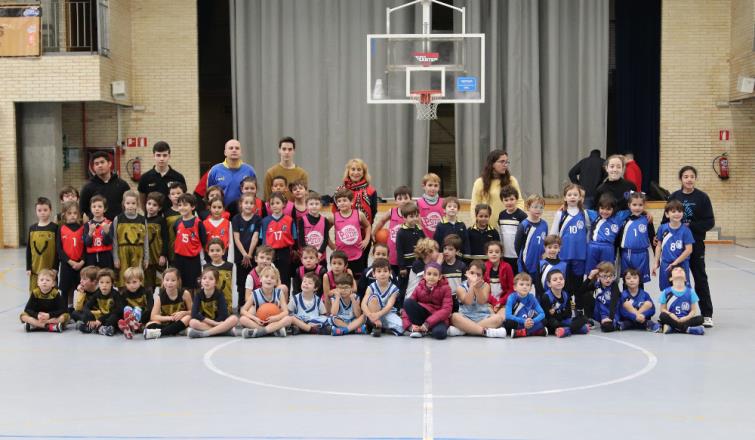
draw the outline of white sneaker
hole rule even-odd
[[[284,327],[275,332],[275,335],[281,337],[286,337],[287,335],[286,328]]]
[[[452,337],[458,336],[462,336],[466,334],[465,332],[454,326],[449,326],[447,332],[447,336]]]
[[[712,317],[704,317],[703,326],[706,328],[712,328],[714,327],[714,323],[712,319]]]
[[[161,337],[161,329],[157,328],[153,328],[155,329],[145,329],[143,335],[145,340],[146,339],[156,339]]]
[[[507,334],[507,330],[503,327],[499,327],[501,328],[489,328],[485,329],[485,335],[486,337],[495,338],[505,338]]]
[[[409,335],[410,338],[422,338],[423,336],[421,332],[410,332]]]

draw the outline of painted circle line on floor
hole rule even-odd
[[[507,393],[471,394],[433,394],[432,399],[461,399],[514,397],[544,395],[555,394],[592,389],[626,382],[642,376],[650,372],[656,367],[658,360],[653,353],[642,347],[628,342],[597,335],[590,335],[587,337],[593,337],[617,343],[642,353],[647,359],[646,365],[641,369],[633,373],[613,379],[592,384],[545,390]],[[216,366],[212,359],[217,352],[230,345],[241,341],[241,339],[235,339],[216,346],[205,353],[203,357],[204,365],[211,371],[221,376],[237,381],[253,385],[281,390],[338,396],[384,398],[419,399],[426,398],[425,394],[420,393],[414,394],[399,394],[365,393],[325,390],[281,385],[254,380],[229,373]]]

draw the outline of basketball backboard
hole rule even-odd
[[[412,96],[413,92],[428,90],[438,91],[439,95],[433,100],[438,103],[483,103],[485,99],[484,55],[485,51],[485,34],[369,34],[367,38],[367,81],[366,88],[367,102],[371,104],[387,104],[416,103]]]

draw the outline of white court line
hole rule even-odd
[[[735,257],[745,260],[750,262],[755,263],[755,259],[753,259],[739,255],[735,255]]]
[[[647,358],[647,363],[643,368],[633,373],[618,378],[592,384],[546,390],[508,393],[473,394],[431,394],[432,399],[467,399],[515,397],[539,395],[546,395],[587,390],[607,386],[614,385],[632,380],[647,374],[655,368],[658,362],[657,358],[653,353],[642,347],[626,341],[591,334],[586,336],[602,339],[620,344],[640,352]],[[364,393],[325,390],[288,386],[268,383],[254,380],[229,373],[216,366],[212,360],[213,354],[231,344],[239,342],[243,339],[235,339],[218,345],[207,351],[203,357],[203,362],[209,370],[219,375],[233,380],[258,386],[282,390],[337,396],[381,398],[424,399],[426,394],[398,394]]]
[[[434,438],[433,429],[433,406],[432,383],[432,367],[430,346],[428,341],[424,341],[424,383],[423,392],[424,396],[423,409],[423,440],[430,440]]]

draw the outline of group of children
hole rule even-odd
[[[301,181],[288,183],[281,175],[273,179],[271,195],[266,202],[257,197],[257,180],[248,177],[241,183],[238,214],[229,219],[221,187],[210,187],[202,204],[179,182],[170,183],[168,201],[157,191],[146,195],[143,215],[139,214],[140,196],[131,190],[123,195],[123,212],[111,221],[104,217],[107,201],[101,196],[91,197],[91,218],[81,218],[75,188],[61,190],[60,227],[52,221],[52,202],[42,197],[36,203],[37,222],[30,227],[26,261],[30,279],[30,299],[20,318],[28,330],[62,331],[69,322],[81,331],[111,336],[119,330],[128,339],[138,332],[148,339],[185,333],[192,338],[219,335],[239,335],[247,338],[304,333],[339,335],[358,333],[444,337],[468,334],[492,337],[508,337],[584,334],[597,325],[604,331],[636,329],[704,334],[695,292],[689,287],[689,257],[693,240],[689,229],[681,223],[684,208],[674,200],[665,205],[666,222],[654,233],[652,219],[644,211],[644,193],[626,193],[629,210],[619,210],[612,194],[602,194],[595,212],[582,207],[584,192],[576,183],[564,187],[563,202],[550,228],[542,217],[545,201],[540,195],[527,197],[524,211],[517,208],[518,190],[508,186],[499,192],[505,208],[499,215],[497,228],[490,224],[491,208],[485,204],[476,205],[474,224],[468,228],[457,216],[461,204],[455,197],[439,198],[440,178],[431,172],[422,179],[424,194],[414,202],[409,187],[398,187],[394,194],[396,206],[372,223],[348,184],[334,193],[333,222],[323,215],[321,197]],[[660,269],[660,320],[653,321],[656,306],[642,286]],[[362,161],[351,161],[345,174],[361,182],[368,174]],[[614,263],[617,257],[624,290],[619,288]],[[653,268],[648,248],[655,243]],[[362,173],[354,173],[354,163],[363,167]],[[367,268],[367,253],[371,253],[373,263]],[[387,234],[377,233],[387,225]]]

